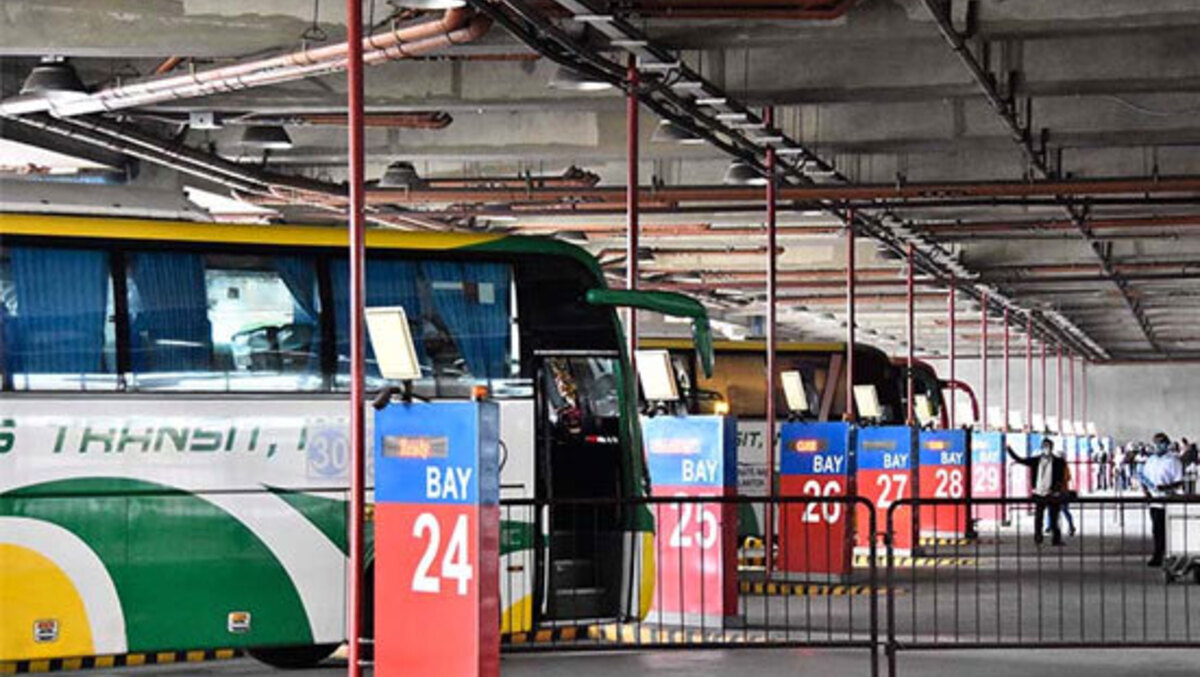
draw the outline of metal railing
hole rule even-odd
[[[874,541],[854,556],[852,522],[874,533],[877,529],[875,511],[866,499],[855,497],[677,497],[618,500],[502,500],[501,587],[505,651],[775,647],[861,648],[868,653],[872,675],[877,674],[880,627],[880,548]],[[780,533],[804,533],[803,543],[783,539],[770,561],[772,573],[767,578],[768,558],[756,529],[770,509]]]
[[[903,499],[891,504],[880,530],[872,503],[861,497],[711,497],[502,501],[502,580],[506,651],[790,647],[863,649],[873,676],[879,673],[883,652],[890,675],[900,674],[896,659],[903,652],[984,649],[1200,648],[1200,577],[1200,498],[1091,497],[1060,501],[1025,499]],[[771,510],[779,533],[777,550],[764,553],[758,527]],[[1155,521],[1149,509],[1163,510],[1164,562],[1153,562]],[[910,550],[898,550],[895,535],[910,527],[914,514],[921,521]],[[1058,514],[1063,546],[1056,545],[1051,517]]]
[[[1200,497],[1154,498],[1091,497],[1074,499],[970,499],[970,506],[1003,506],[1012,522],[977,523],[973,539],[939,544],[925,550],[928,555],[960,559],[965,567],[900,570],[889,544],[886,571],[886,652],[890,676],[898,675],[897,656],[902,651],[1000,649],[1200,648],[1200,607],[1190,599],[1200,594],[1191,582],[1200,583]],[[890,534],[897,512],[963,504],[959,499],[908,499],[896,502],[888,512],[887,527]],[[1155,528],[1163,528],[1164,551],[1155,553]],[[902,597],[891,593],[899,585],[908,592]]]

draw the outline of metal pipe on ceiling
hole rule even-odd
[[[747,0],[743,2],[733,2],[727,0],[629,0],[621,4],[623,9],[644,18],[681,19],[724,19],[764,21],[771,20],[827,21],[842,18],[855,5],[855,0]]]
[[[1057,219],[1042,220],[993,221],[981,222],[925,223],[914,224],[914,230],[934,236],[948,236],[971,233],[1006,233],[1026,231],[1047,231],[1076,230],[1076,225],[1072,221]],[[1094,231],[1114,229],[1133,229],[1170,227],[1177,228],[1200,227],[1200,214],[1183,214],[1181,215],[1162,215],[1143,217],[1092,219],[1088,221],[1088,226]]]
[[[476,40],[488,31],[492,20],[465,9],[449,9],[439,18],[368,36],[359,41],[348,41],[271,57],[177,75],[154,78],[106,88],[93,93],[69,97],[33,95],[19,96],[0,102],[0,115],[19,115],[47,112],[57,117],[69,117],[128,109],[179,99],[187,99],[285,82],[342,71],[347,68],[351,42],[359,42],[363,50],[364,64],[371,64],[423,55],[438,50]]]
[[[778,199],[787,202],[798,202],[809,206],[823,202],[906,200],[928,198],[951,201],[958,198],[1052,197],[1056,198],[1130,194],[1139,196],[1200,193],[1200,175],[1156,178],[1126,177],[1115,179],[1081,179],[1061,181],[1019,182],[944,182],[920,184],[783,185],[779,187]],[[599,186],[588,188],[552,187],[532,190],[496,189],[404,189],[376,188],[367,192],[369,204],[415,205],[420,204],[458,204],[525,205],[565,203],[577,208],[583,204],[618,205],[626,200],[627,187],[622,186]],[[719,185],[692,185],[688,186],[659,186],[639,188],[638,199],[640,206],[666,204],[672,207],[710,203],[744,203],[743,210],[762,201],[757,188]]]

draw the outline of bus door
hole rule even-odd
[[[538,603],[542,620],[551,622],[619,617],[620,613],[625,536],[621,499],[626,466],[619,431],[621,405],[618,352],[588,351],[559,352],[537,351],[537,496],[549,502],[538,517],[541,548],[538,576],[542,584]],[[601,499],[595,504],[571,504],[578,499]]]

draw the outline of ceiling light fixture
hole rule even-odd
[[[294,144],[284,127],[277,125],[252,125],[246,127],[242,135],[241,142],[244,146],[266,150],[285,150],[293,148]]]
[[[744,161],[740,160],[734,160],[729,166],[723,178],[723,183],[729,185],[758,186],[766,186],[767,182],[766,177]]]
[[[399,0],[395,4],[401,7],[418,10],[443,10],[460,8],[466,5],[466,0]]]
[[[682,145],[704,145],[707,141],[688,129],[681,126],[670,120],[661,120],[651,137],[651,142],[658,143],[674,143]]]
[[[587,92],[604,91],[612,88],[612,83],[584,74],[579,71],[563,66],[559,66],[549,81],[548,86],[553,89],[565,91]]]
[[[50,97],[68,97],[86,94],[86,89],[77,74],[73,66],[64,60],[53,57],[47,57],[38,65],[33,68],[21,87],[19,94],[24,95]]]
[[[377,185],[381,188],[418,188],[424,186],[425,182],[419,175],[411,162],[403,161],[397,161],[389,164]]]

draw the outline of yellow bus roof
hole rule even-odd
[[[270,225],[243,225],[162,220],[2,213],[0,217],[0,235],[20,235],[156,241],[207,242],[234,244],[258,244],[282,246],[348,247],[348,231],[344,228],[316,226]],[[504,234],[411,232],[371,229],[367,233],[368,247],[404,249],[452,249],[480,244],[505,238]]]
[[[845,350],[845,344],[841,342],[777,342],[776,350],[780,352],[839,352]],[[721,351],[766,352],[766,340],[716,340],[714,344],[714,350]],[[693,348],[693,343],[690,339],[674,338],[641,338],[638,342],[641,348],[689,350]]]

